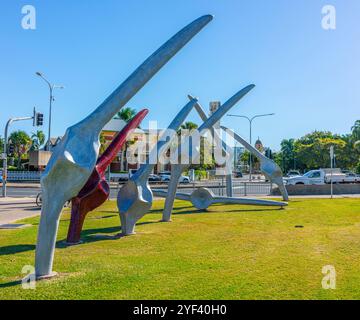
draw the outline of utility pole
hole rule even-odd
[[[334,154],[334,146],[330,146],[330,153],[331,169],[331,183],[330,181],[331,185],[331,199],[333,199],[333,170]]]
[[[3,163],[3,169],[2,176],[3,180],[2,191],[2,196],[6,198],[7,191],[6,187],[7,183],[7,159],[8,153],[7,155],[8,130],[11,123],[18,121],[29,120],[33,119],[34,121],[34,125],[39,126],[37,125],[42,125],[42,120],[43,114],[39,113],[36,112],[34,107],[33,116],[29,117],[22,117],[10,118],[7,122],[5,127],[4,138],[4,151],[2,155]]]
[[[42,78],[47,84],[49,88],[50,93],[49,106],[49,116],[48,135],[48,140],[46,146],[46,150],[50,152],[50,148],[51,130],[52,110],[52,101],[54,101],[53,91],[58,88],[60,89],[64,89],[64,86],[62,85],[56,85],[51,83],[44,77],[42,73],[38,72],[36,72],[36,75]]]

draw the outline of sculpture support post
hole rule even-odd
[[[233,195],[233,181],[232,174],[227,174],[226,177],[226,193],[227,197],[232,197]]]
[[[171,220],[171,215],[173,208],[173,204],[176,194],[178,182],[180,177],[182,173],[186,167],[186,165],[177,164],[173,164],[171,167],[171,179],[172,179],[168,185],[168,190],[166,198],[163,212],[162,219],[161,221],[166,222],[170,222]],[[171,181],[175,181],[172,184]]]
[[[97,160],[100,146],[99,137],[101,131],[104,126],[161,68],[205,26],[212,20],[212,16],[206,15],[195,20],[177,33],[147,59],[90,115],[78,123],[68,128],[60,143],[55,149],[49,161],[41,180],[42,189],[45,196],[42,209],[38,234],[35,263],[35,272],[37,277],[47,276],[52,273],[52,265],[54,254],[57,229],[59,219],[63,204],[78,194],[92,173]]]

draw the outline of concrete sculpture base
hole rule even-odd
[[[135,233],[134,230],[136,222],[146,214],[151,209],[153,198],[152,192],[148,183],[148,178],[155,166],[155,164],[146,164],[141,167],[119,191],[117,199],[117,202],[120,215],[122,235],[131,235]],[[171,123],[157,144],[157,147],[152,150],[152,153],[149,158],[154,159],[162,156],[167,150],[174,137],[176,136],[176,132],[194,106],[197,100],[193,99],[180,111]],[[168,138],[167,141],[163,138]]]
[[[36,280],[39,281],[43,280],[47,280],[58,276],[58,273],[56,272],[51,272],[50,274],[42,276],[36,276]]]
[[[146,109],[141,111],[119,132],[105,151],[99,158],[92,174],[87,182],[76,197],[72,199],[71,212],[71,218],[66,241],[68,245],[80,244],[80,236],[84,221],[87,214],[88,213],[101,205],[108,199],[110,192],[110,187],[106,180],[105,173],[107,168],[119,152],[133,130],[138,127],[141,122],[148,112]]]
[[[283,207],[289,205],[285,202],[282,202],[270,200],[266,200],[249,198],[233,197],[215,196],[212,191],[206,188],[198,188],[190,194],[178,192],[175,195],[176,199],[184,200],[191,202],[193,206],[200,210],[205,210],[214,203],[229,204],[253,205],[260,206],[276,206]],[[153,195],[166,198],[169,194],[163,190],[153,190]]]
[[[72,127],[68,128],[60,143],[55,149],[41,179],[42,193],[42,208],[37,241],[35,260],[35,272],[37,277],[45,276],[51,274],[57,233],[60,215],[63,206],[66,201],[76,196],[87,182],[96,164],[100,147],[99,136],[102,129],[123,106],[187,43],[206,25],[212,20],[212,16],[206,15],[194,21],[177,33],[147,59],[91,114],[86,118]]]
[[[200,135],[204,135],[208,129],[212,128],[223,116],[225,114],[238,102],[250,91],[256,86],[252,84],[246,87],[239,91],[228,100],[224,104],[220,106],[218,110],[208,118],[204,114],[199,104],[197,108],[200,115],[205,119],[204,123],[200,126],[198,130]],[[165,207],[163,213],[162,221],[171,221],[171,211],[172,211],[178,183],[182,172],[186,170],[190,165],[188,164],[176,164],[171,166],[171,178],[168,187],[168,197],[166,198]],[[190,153],[190,158],[195,162],[200,159],[200,154],[198,149],[194,155]]]

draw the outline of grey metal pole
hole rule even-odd
[[[53,86],[51,85],[49,85],[50,90],[50,94],[49,111],[49,117],[48,134],[48,138],[47,147],[47,151],[50,151],[50,147],[51,131],[51,125],[52,113],[52,109],[53,91]]]
[[[229,114],[228,116],[245,118],[246,119],[249,121],[250,127],[250,144],[252,144],[252,121],[256,118],[267,116],[271,116],[276,114],[275,113],[272,113],[268,114],[264,114],[256,115],[251,118],[247,117],[248,116],[239,115],[235,115]],[[250,152],[249,161],[249,179],[251,182],[252,176],[252,156]]]
[[[333,199],[333,167],[334,151],[334,147],[332,146],[330,146],[330,154],[331,170],[331,177],[330,175],[331,182],[330,180],[331,188],[331,199]]]
[[[11,123],[17,121],[26,120],[30,120],[34,118],[32,117],[19,117],[17,118],[13,118],[9,119],[7,123],[6,123],[4,135],[4,154],[5,156],[3,160],[3,176],[2,195],[4,197],[6,197],[7,193],[6,184],[7,186],[7,149],[8,133],[8,129]]]
[[[252,155],[253,154],[249,153],[249,180],[252,181]],[[249,138],[250,142],[250,145],[252,145],[252,122],[254,118],[254,117],[250,119],[249,118],[250,130],[250,134]]]
[[[7,181],[7,142],[8,128],[10,124],[12,121],[12,119],[9,119],[7,123],[6,123],[4,135],[4,156],[5,154],[3,161],[3,170],[2,174],[3,178],[2,191],[2,196],[5,197],[7,196],[7,191],[6,187]]]
[[[53,90],[56,88],[63,89],[64,87],[65,86],[52,84],[43,76],[43,74],[39,72],[36,72],[36,76],[37,75],[40,77],[48,84],[50,92],[49,111],[49,119],[48,136],[48,140],[46,146],[46,150],[49,151],[50,151],[50,146],[51,132],[51,128],[52,110],[52,102],[54,98],[53,95]]]

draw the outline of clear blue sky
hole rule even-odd
[[[154,50],[177,31],[195,18],[208,13],[215,15],[215,19],[157,74],[127,105],[137,109],[144,107],[150,108],[149,120],[158,120],[161,127],[166,126],[177,112],[187,101],[186,95],[190,93],[200,98],[200,102],[207,108],[210,100],[224,101],[243,86],[254,82],[256,88],[230,112],[251,116],[260,113],[276,112],[275,116],[254,121],[254,139],[259,135],[264,144],[276,150],[283,138],[295,138],[315,129],[342,133],[349,132],[354,121],[360,118],[360,90],[359,86],[360,64],[360,27],[359,23],[360,1],[356,0],[259,0],[253,1],[231,0],[118,0],[88,1],[58,0],[26,1],[2,0],[0,12],[1,65],[0,84],[0,122],[1,136],[8,117],[30,115],[34,106],[44,112],[46,121],[43,130],[47,133],[48,101],[48,89],[41,79],[35,76],[35,71],[41,71],[53,82],[66,85],[66,89],[57,91],[54,106],[52,136],[62,135],[68,126],[80,120],[93,110]],[[335,5],[337,12],[337,30],[326,31],[321,28],[321,7],[326,4]],[[37,11],[37,30],[25,30],[21,28],[21,7],[26,4],[34,5]],[[248,123],[244,120],[225,117],[223,123],[248,139]],[[29,122],[13,125],[12,129],[36,130]],[[190,119],[199,123],[199,118],[193,113]]]

